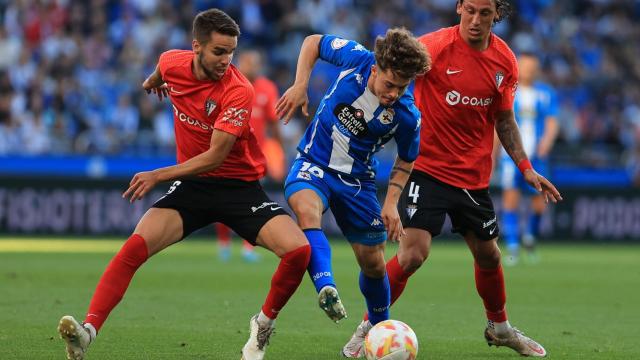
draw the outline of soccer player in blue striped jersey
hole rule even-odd
[[[536,80],[539,68],[539,59],[532,53],[523,53],[518,57],[519,73],[519,85],[515,98],[514,107],[515,117],[522,135],[523,146],[529,156],[534,167],[541,175],[548,178],[548,156],[552,148],[558,133],[558,124],[557,120],[558,108],[555,91],[548,85]],[[509,254],[505,260],[505,264],[514,265],[518,262],[521,240],[530,261],[536,262],[538,257],[535,251],[535,240],[538,235],[541,217],[546,207],[543,196],[525,182],[522,176],[503,149],[501,161],[501,183],[503,191],[503,232]],[[531,204],[525,228],[521,232],[519,216],[518,217],[520,199],[523,194],[531,195]]]
[[[319,306],[336,322],[345,317],[346,313],[338,295],[331,267],[331,252],[329,244],[321,228],[321,216],[327,209],[331,209],[342,232],[351,245],[361,269],[360,288],[366,300],[368,311],[372,325],[388,318],[390,299],[389,284],[385,269],[384,248],[386,240],[397,241],[404,232],[397,209],[397,203],[419,151],[420,116],[410,88],[415,77],[424,73],[430,68],[430,59],[424,47],[405,28],[394,28],[376,39],[374,51],[369,51],[359,43],[330,35],[311,35],[305,39],[299,56],[295,82],[285,93],[276,106],[278,114],[288,122],[299,106],[307,117],[307,90],[311,71],[318,58],[340,67],[340,73],[322,100],[314,117],[298,146],[299,155],[293,164],[285,184],[285,195],[312,247],[312,259],[307,270],[319,294]],[[386,197],[382,209],[377,199],[375,177],[378,162],[373,155],[393,138],[397,145],[397,157],[390,176]]]

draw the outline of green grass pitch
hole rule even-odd
[[[114,311],[89,351],[87,359],[240,359],[239,351],[248,337],[248,319],[258,311],[265,297],[272,273],[277,263],[275,256],[261,249],[262,261],[254,265],[240,261],[238,244],[231,262],[223,263],[217,259],[215,241],[187,240],[150,259],[137,273],[124,299]],[[616,245],[542,245],[542,262],[537,265],[521,265],[505,269],[508,297],[508,312],[512,323],[545,345],[551,359],[640,359],[640,247]],[[100,274],[122,242],[111,240],[57,240],[0,238],[0,359],[64,359],[63,341],[57,337],[56,326],[61,315],[70,314],[82,318]],[[514,359],[520,357],[509,349],[488,348],[482,337],[485,321],[481,301],[475,290],[470,253],[460,242],[439,240],[434,243],[430,259],[410,281],[404,295],[392,309],[391,317],[407,322],[417,332],[420,348],[418,359]],[[339,350],[359,322],[365,305],[357,285],[358,268],[346,241],[333,241],[334,270],[342,298],[350,316],[339,324],[331,323],[316,305],[316,294],[308,277],[277,320],[277,331],[267,351],[266,360],[285,359],[340,359]],[[395,254],[395,245],[389,245],[387,255]]]

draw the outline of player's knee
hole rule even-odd
[[[363,264],[362,269],[363,273],[368,277],[373,278],[380,278],[384,277],[386,269],[385,270],[385,265],[384,261],[375,263],[367,264]]]
[[[495,268],[499,266],[501,258],[501,254],[499,249],[495,248],[490,250],[492,251],[487,251],[477,252],[475,256],[476,257],[476,261],[480,266],[482,268]]]
[[[428,254],[420,254],[416,253],[410,255],[402,262],[400,264],[404,272],[412,273],[418,270],[426,260]]]
[[[319,228],[321,223],[322,213],[322,209],[318,209],[313,206],[307,206],[302,205],[298,206],[294,206],[293,209],[298,221],[300,227],[304,229],[309,228]]]

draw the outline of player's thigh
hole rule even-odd
[[[531,207],[534,213],[538,214],[542,214],[545,211],[546,207],[546,203],[544,199],[544,196],[538,193],[538,194],[533,195],[531,198]]]
[[[398,205],[398,210],[405,230],[413,228],[428,232],[431,238],[439,235],[445,222],[446,214],[452,205],[450,197],[450,187],[437,181],[426,174],[418,171],[413,171],[401,195]]]
[[[386,231],[381,216],[381,207],[377,198],[375,181],[371,180],[360,180],[339,175],[330,183],[331,195],[331,209],[338,225],[349,242],[354,243],[359,243],[372,246],[380,244],[386,241]]]
[[[329,200],[329,192],[326,183],[324,179],[325,173],[321,168],[302,157],[295,160],[292,166],[285,183],[285,198],[296,215],[300,227],[304,229],[309,228],[320,228],[322,215],[328,206]]]
[[[432,240],[431,234],[426,230],[415,228],[405,228],[406,235],[400,239],[397,255],[399,263],[405,270],[414,271],[428,258],[430,251]]]
[[[305,243],[306,239],[297,225],[278,203],[270,199],[258,182],[240,184],[227,187],[224,194],[220,194],[220,200],[224,205],[219,214],[219,221],[230,227],[239,235],[252,244],[266,247],[275,252],[281,249],[290,250]]]
[[[257,235],[256,244],[264,247],[275,253],[279,257],[302,246],[307,245],[308,241],[302,231],[289,215],[279,215],[272,218],[264,224]]]
[[[479,238],[473,231],[466,231],[464,238],[473,256],[475,261],[482,268],[492,268],[498,265],[501,257],[501,253],[497,243],[497,237],[488,240]]]
[[[458,189],[454,199],[455,203],[454,209],[449,213],[452,223],[452,231],[460,234],[464,237],[470,231],[482,241],[487,241],[497,238],[499,234],[499,228],[496,215],[488,189],[470,190],[462,189]]]
[[[183,234],[183,222],[179,212],[174,209],[152,207],[145,213],[136,226],[134,233],[139,235],[144,238],[147,248],[149,257],[181,239]]]
[[[508,211],[512,211],[517,210],[520,199],[520,190],[513,188],[503,189],[502,195],[503,197],[503,208]]]

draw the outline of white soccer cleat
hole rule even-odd
[[[342,303],[336,288],[331,286],[324,286],[320,291],[318,295],[318,303],[320,307],[327,315],[331,320],[337,323],[342,319],[347,317],[346,311]]]
[[[91,338],[90,331],[81,324],[76,321],[72,316],[67,315],[62,317],[58,326],[58,331],[61,337],[66,343],[67,359],[72,360],[83,360],[88,347],[91,342]]]
[[[365,349],[364,344],[366,336],[373,326],[369,320],[363,320],[359,325],[349,341],[342,349],[342,355],[347,358],[360,358],[364,357],[365,353]]]
[[[250,321],[250,338],[244,346],[242,350],[242,355],[241,360],[263,360],[266,346],[269,344],[269,337],[274,333],[274,326],[264,326],[257,321],[259,315],[254,315]]]
[[[485,338],[489,346],[494,345],[497,347],[501,346],[505,346],[510,348],[524,356],[541,357],[546,357],[546,351],[539,343],[528,337],[522,332],[515,328],[511,328],[510,333],[506,336],[498,337],[494,330],[487,327],[484,333]]]

